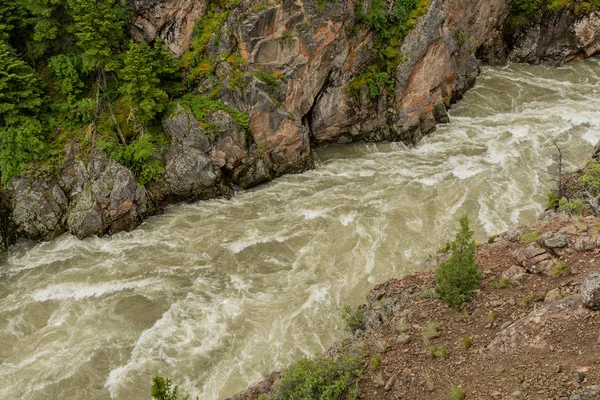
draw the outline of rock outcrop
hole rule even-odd
[[[76,144],[65,150],[66,164],[56,177],[23,177],[10,183],[14,224],[20,236],[46,240],[68,231],[81,238],[131,229],[138,225],[144,216],[157,212],[168,202],[197,200],[230,194],[239,188],[249,188],[287,173],[300,172],[312,167],[311,148],[318,144],[390,140],[413,144],[435,129],[435,124],[448,122],[447,108],[473,85],[479,71],[477,57],[489,62],[507,60],[560,64],[572,59],[590,56],[598,50],[596,35],[599,17],[595,11],[577,18],[571,11],[543,18],[537,26],[512,31],[504,26],[512,6],[508,0],[431,0],[403,39],[395,45],[402,60],[392,75],[393,81],[373,94],[366,83],[349,90],[369,65],[376,63],[376,33],[357,23],[356,12],[358,6],[366,13],[374,3],[343,0],[324,2],[314,0],[261,2],[253,0],[227,2],[224,8],[206,0],[129,0],[136,19],[131,32],[135,40],[151,41],[160,36],[176,56],[189,57],[190,64],[204,59],[210,73],[199,73],[193,84],[193,95],[214,101],[200,113],[182,99],[163,120],[164,130],[172,140],[161,156],[166,171],[160,179],[145,188],[136,183],[132,171],[97,151],[82,155]],[[219,27],[210,27],[206,43],[194,44],[194,24],[200,18],[213,18]]]
[[[521,62],[537,64],[543,63],[553,66],[560,66],[572,60],[578,60],[590,57],[600,51],[600,12],[594,11],[590,13],[580,10],[567,9],[557,12],[549,12],[538,21],[530,22],[516,28],[508,24],[505,30],[505,40],[508,59],[513,62]]]
[[[15,239],[14,227],[11,216],[12,216],[12,209],[10,200],[8,197],[7,193],[0,188],[0,254],[8,248],[12,244]]]

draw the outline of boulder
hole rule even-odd
[[[585,278],[580,287],[580,291],[582,302],[586,307],[595,310],[600,310],[600,274],[596,273],[589,276]]]
[[[566,247],[570,244],[569,239],[566,235],[562,234],[556,234],[551,232],[547,232],[542,234],[541,241],[543,245],[551,249],[562,248]]]

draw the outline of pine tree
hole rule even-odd
[[[19,175],[24,169],[27,162],[37,157],[43,149],[43,145],[40,139],[42,132],[42,126],[36,118],[42,105],[42,98],[41,83],[37,73],[15,55],[14,51],[6,42],[0,41],[0,167],[3,183],[7,182],[11,177]]]
[[[465,215],[460,220],[460,229],[454,241],[450,243],[451,257],[440,265],[436,271],[436,291],[444,301],[453,307],[458,307],[470,299],[474,293],[481,279],[481,275],[479,271],[479,266],[475,261],[475,243],[473,239],[473,232],[470,230],[468,217]]]
[[[36,115],[39,111],[42,101],[41,81],[37,73],[23,61],[18,58],[14,51],[6,42],[0,41],[0,126],[5,126],[14,123],[17,118],[23,115]]]
[[[27,45],[27,55],[32,59],[39,59],[45,56],[58,53],[68,47],[73,38],[72,34],[74,28],[72,15],[67,0],[20,0],[24,3],[29,15],[28,24],[32,25],[28,30],[30,34],[29,41]]]
[[[74,22],[74,27],[77,46],[81,49],[84,68],[91,71],[96,70],[102,77],[106,90],[106,83],[104,73],[117,70],[119,65],[117,54],[125,34],[124,30],[127,20],[127,8],[118,0],[68,0]]]
[[[130,116],[139,129],[153,120],[156,115],[164,110],[168,101],[168,94],[160,88],[160,77],[175,72],[176,67],[172,58],[162,47],[162,42],[157,40],[153,48],[144,42],[138,44],[131,42],[124,59],[124,65],[119,74],[122,82],[120,89],[123,98],[130,108]]]

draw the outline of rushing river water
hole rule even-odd
[[[580,164],[600,136],[600,62],[592,59],[560,69],[515,65],[504,68],[485,68],[475,87],[451,112],[451,121],[411,150],[400,144],[358,144],[330,147],[317,151],[318,168],[300,175],[289,176],[226,200],[222,199],[172,207],[163,215],[151,219],[133,232],[81,241],[67,234],[48,244],[19,243],[0,264],[0,399],[148,399],[152,375],[168,375],[201,400],[220,400],[305,355],[320,352],[344,336],[339,310],[344,304],[359,305],[373,284],[411,272],[454,233],[459,215],[469,213],[479,239],[533,220],[540,211],[550,184],[543,171],[551,164],[552,137],[564,147],[571,162]]]

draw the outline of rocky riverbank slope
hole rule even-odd
[[[468,399],[560,399],[579,400],[600,398],[600,261],[600,221],[593,217],[574,217],[547,212],[541,216],[538,224],[499,235],[477,248],[476,257],[484,277],[476,294],[462,311],[452,309],[434,295],[433,269],[398,280],[393,279],[374,287],[367,297],[367,303],[359,308],[351,325],[352,337],[334,346],[327,354],[334,355],[354,348],[360,355],[360,375],[355,379],[363,399],[441,399],[466,397],[450,397],[451,392],[464,393]],[[280,375],[276,373],[265,381],[234,397],[235,400],[257,399],[262,394],[269,394]]]
[[[47,241],[67,231],[81,238],[133,229],[147,216],[158,212],[168,203],[211,198],[258,185],[283,174],[303,171],[311,167],[310,149],[320,144],[390,140],[413,144],[435,129],[435,124],[448,121],[447,108],[472,86],[479,71],[478,60],[496,63],[508,60],[558,65],[595,54],[599,47],[600,14],[590,5],[583,11],[569,6],[515,23],[510,0],[478,0],[467,2],[456,0],[421,0],[408,19],[404,36],[389,38],[385,32],[392,27],[376,25],[375,11],[389,12],[382,1],[322,0],[258,2],[253,0],[216,2],[206,0],[166,1],[131,0],[130,4],[136,19],[132,31],[133,39],[151,41],[161,35],[172,52],[195,69],[202,83],[191,91],[196,95],[172,105],[162,124],[169,141],[161,156],[166,171],[157,181],[144,187],[136,181],[134,173],[98,149],[85,150],[76,142],[64,148],[64,163],[56,174],[27,176],[10,181],[1,206],[3,215],[10,215],[11,224],[3,224],[3,248],[14,235]],[[393,66],[393,75],[378,70],[383,62]],[[207,97],[218,100],[202,104]]]

